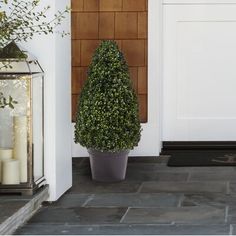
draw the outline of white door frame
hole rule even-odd
[[[162,126],[163,102],[163,69],[163,0],[149,0],[148,3],[148,121],[156,122],[157,127],[153,131],[157,133],[158,140],[152,140],[147,137],[148,141],[154,143],[158,146],[157,156],[161,152],[162,146],[162,130],[163,124]]]

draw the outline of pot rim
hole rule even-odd
[[[121,153],[128,154],[130,151],[130,149],[126,150],[114,151],[116,152],[110,151],[104,151],[92,148],[87,148],[88,153],[99,152],[97,153],[112,154],[117,154]]]

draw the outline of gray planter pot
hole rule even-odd
[[[103,152],[96,150],[92,149],[88,149],[88,152],[90,156],[90,162],[92,175],[92,179],[96,181],[103,182],[116,182],[121,181],[125,179],[129,150],[115,153],[109,152]]]

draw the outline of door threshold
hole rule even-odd
[[[236,149],[236,141],[164,141],[163,144],[162,152],[170,150],[200,150],[211,149],[215,150],[224,149]]]

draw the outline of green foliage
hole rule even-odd
[[[21,50],[20,49],[15,43],[14,41],[10,43],[1,50],[0,51],[0,58],[3,59],[26,59],[27,57],[27,55]],[[1,62],[4,63],[4,61]]]
[[[0,109],[4,109],[6,107],[10,107],[8,108],[14,109],[14,104],[16,104],[19,102],[15,101],[10,95],[7,99],[1,91],[0,93]]]
[[[67,7],[64,11],[59,11],[54,15],[53,19],[47,20],[46,14],[49,10],[51,6],[47,6],[42,9],[38,10],[39,8],[40,0],[0,0],[0,50],[10,42],[13,41],[17,42],[20,41],[27,41],[32,38],[35,34],[46,34],[53,33],[55,28],[56,27],[61,24],[62,20],[65,18],[65,14],[71,10]],[[61,32],[62,36],[68,34],[64,32]]]
[[[75,128],[75,142],[80,144],[88,148],[92,148],[97,150],[114,152],[124,150],[132,149],[137,146],[140,139],[141,129],[138,107],[137,97],[132,87],[132,82],[130,79],[129,70],[123,55],[119,50],[117,44],[113,41],[103,41],[94,54],[91,64],[88,71],[88,79],[87,79],[78,102],[77,112]]]

